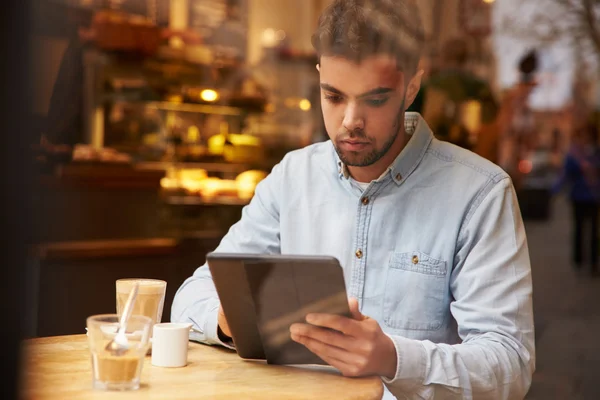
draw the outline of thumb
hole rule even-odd
[[[349,307],[352,317],[353,318],[360,321],[365,319],[365,317],[360,313],[359,308],[358,300],[355,298],[350,298],[349,301]]]

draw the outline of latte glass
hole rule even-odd
[[[138,294],[136,298],[133,310],[132,315],[142,315],[148,317],[152,320],[152,325],[156,324],[161,322],[165,298],[167,283],[162,280],[135,278],[129,279],[120,279],[116,281],[116,307],[117,315],[121,316],[131,290],[136,282],[139,284]]]

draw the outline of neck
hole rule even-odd
[[[398,133],[394,142],[386,154],[373,164],[364,167],[348,166],[348,171],[352,178],[359,182],[367,183],[379,178],[394,161],[402,151],[406,145],[407,141],[407,135],[404,128],[404,121],[402,118],[401,125],[402,129]]]

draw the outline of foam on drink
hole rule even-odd
[[[161,322],[166,289],[166,281],[147,279],[121,279],[116,281],[116,292],[117,314],[121,315],[133,286],[136,282],[139,284],[138,291],[133,310],[132,315],[143,315],[151,318],[153,324]]]

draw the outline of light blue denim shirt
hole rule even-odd
[[[251,203],[244,208],[241,220],[231,228],[218,247],[216,252],[271,253],[335,256],[343,266],[348,295],[358,298],[361,312],[377,321],[394,342],[398,356],[396,376],[391,380],[383,379],[390,391],[400,398],[442,398],[523,399],[530,385],[535,361],[531,271],[525,232],[513,186],[508,175],[498,167],[473,153],[436,139],[423,119],[417,113],[406,113],[406,131],[411,136],[407,145],[387,171],[364,190],[350,177],[330,141],[315,144],[288,154],[257,187]],[[204,334],[195,333],[193,339],[210,344],[222,344],[217,335],[217,314],[219,302],[208,268],[202,265],[178,290],[172,308],[172,320],[194,323]]]

